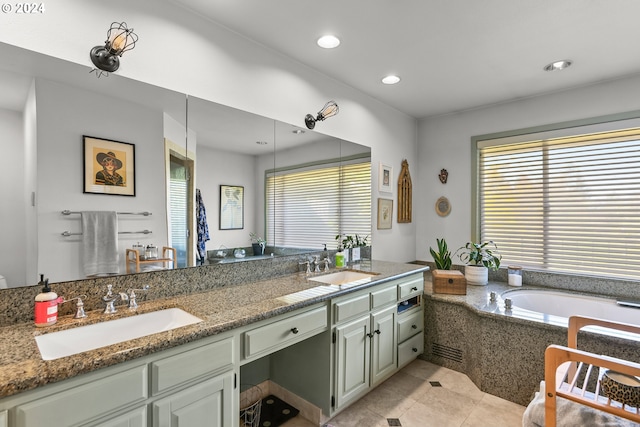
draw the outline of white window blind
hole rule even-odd
[[[512,263],[535,269],[551,271],[637,279],[640,270],[640,128],[501,145],[492,143],[479,144],[479,170],[478,190],[480,236],[482,241],[491,240],[497,243],[505,264]]]
[[[274,242],[278,246],[321,249],[325,243],[330,248],[335,247],[335,236],[339,234],[357,234],[363,237],[371,235],[371,168],[369,158],[364,162],[361,158],[358,162],[347,164],[331,164],[314,167],[268,174],[266,187],[267,213],[267,234],[269,242]]]

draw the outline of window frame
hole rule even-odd
[[[627,128],[640,128],[640,110],[576,120],[555,123],[488,134],[478,135],[471,137],[471,240],[479,241],[481,237],[480,175],[480,159],[479,152],[481,147],[489,145],[501,145],[536,140],[591,133],[621,130]]]

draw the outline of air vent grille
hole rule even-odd
[[[435,356],[440,357],[457,362],[462,363],[463,354],[462,350],[448,346],[436,343],[432,343],[432,354]]]

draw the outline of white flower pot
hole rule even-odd
[[[473,285],[478,285],[482,286],[488,284],[488,268],[483,266],[478,266],[467,265],[465,268],[465,277],[468,284]]]

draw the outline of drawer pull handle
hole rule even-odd
[[[374,332],[379,335],[381,334],[381,332],[378,328],[378,330],[375,330]]]
[[[414,324],[410,327],[412,327],[412,329],[417,329],[417,325]]]
[[[412,351],[417,353],[418,351],[418,349],[414,347],[413,346]]]
[[[294,334],[298,334],[299,331],[298,328],[295,327],[291,329],[291,332]]]
[[[412,286],[411,291],[414,292],[418,291],[418,288],[417,287],[413,287]]]

